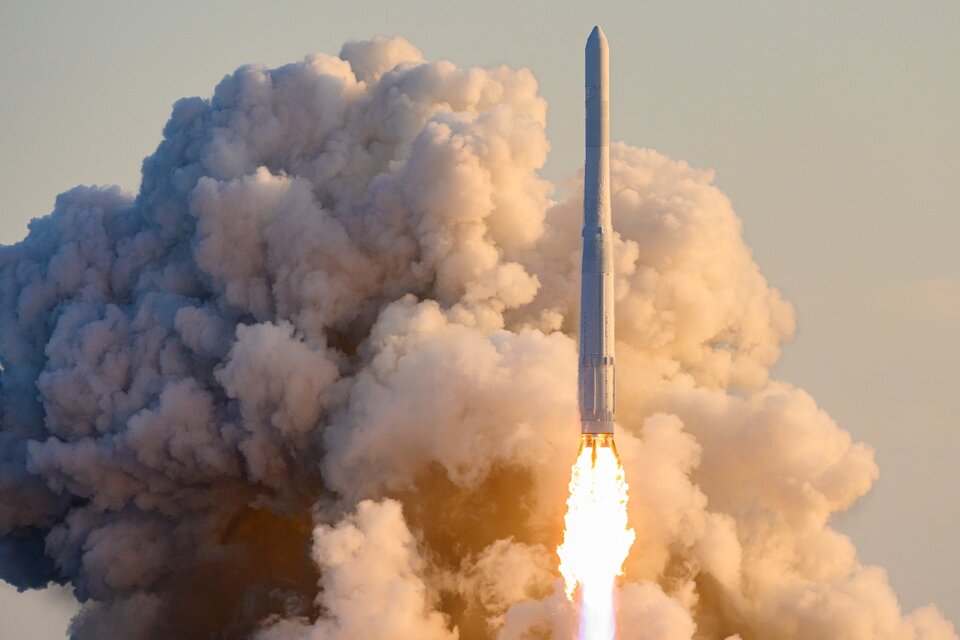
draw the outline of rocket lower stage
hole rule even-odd
[[[581,279],[579,361],[578,379],[581,426],[583,434],[612,434],[614,427],[615,395],[612,229],[610,207],[609,157],[609,54],[607,41],[600,27],[595,27],[588,39],[585,50],[585,146],[583,251]]]

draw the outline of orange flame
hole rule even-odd
[[[563,542],[557,549],[567,597],[572,601],[578,592],[580,597],[580,640],[614,640],[616,633],[614,598],[615,579],[622,574],[623,563],[635,538],[634,530],[628,527],[627,510],[628,488],[612,434],[584,434],[578,456],[572,468]]]

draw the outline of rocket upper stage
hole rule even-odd
[[[609,52],[607,39],[599,26],[595,26],[588,39],[585,49],[585,95],[586,117],[586,147],[609,146]]]
[[[612,434],[614,426],[615,397],[612,233],[610,206],[609,160],[609,52],[606,37],[598,26],[590,33],[585,50],[585,143],[583,252],[581,278],[579,363],[578,375],[579,401],[582,434]]]

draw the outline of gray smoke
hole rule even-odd
[[[460,68],[449,62],[428,63],[409,41],[379,38],[275,69],[247,66],[224,78],[210,98],[177,101],[158,150],[144,162],[140,192],[81,186],[59,196],[52,214],[33,221],[24,241],[0,250],[0,576],[22,589],[68,583],[85,604],[72,626],[73,638],[433,638],[569,638],[574,613],[558,588],[556,560],[569,468],[576,451],[576,320],[581,186],[574,175],[560,200],[538,172],[546,160],[545,105],[528,70]],[[881,568],[862,566],[849,539],[829,527],[830,518],[866,493],[878,474],[870,447],[855,442],[803,391],[768,375],[794,328],[794,310],[763,277],[742,239],[741,224],[711,175],[657,153],[620,144],[612,147],[621,451],[631,488],[630,520],[637,533],[619,596],[623,640],[753,639],[956,640],[954,628],[933,606],[903,614]]]

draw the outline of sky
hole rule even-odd
[[[448,58],[461,66],[506,64],[532,69],[549,104],[548,134],[553,149],[543,175],[555,181],[582,164],[582,45],[594,23],[603,26],[611,45],[612,137],[711,169],[744,222],[744,235],[765,275],[798,309],[799,332],[773,373],[806,389],[847,430],[876,449],[882,476],[871,493],[835,524],[855,541],[863,561],[884,566],[906,609],[935,601],[953,621],[960,621],[960,557],[955,544],[960,537],[960,403],[956,369],[960,356],[960,65],[960,4],[953,0],[906,3],[876,1],[611,3],[499,2],[482,3],[292,2],[233,2],[228,11],[214,3],[0,3],[0,217],[0,243],[23,238],[29,219],[49,212],[56,194],[78,184],[117,184],[136,191],[141,160],[154,150],[173,101],[185,95],[209,96],[217,81],[243,63],[280,65],[316,51],[336,53],[345,40],[402,34],[432,59]],[[61,638],[71,605],[62,593],[19,595],[7,586],[0,588],[1,637],[17,637],[17,621],[43,619],[49,626],[42,638]]]

